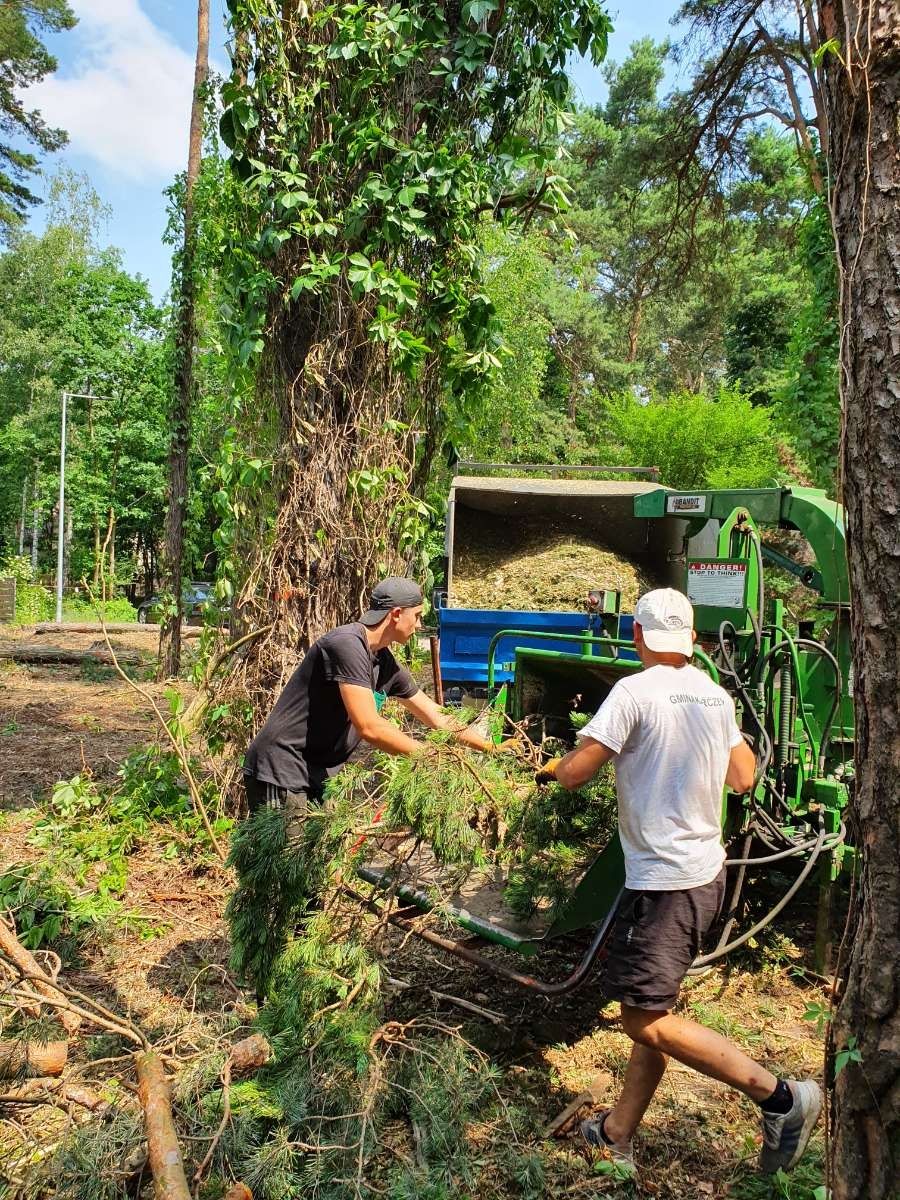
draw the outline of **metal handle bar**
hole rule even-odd
[[[512,628],[498,631],[491,640],[488,651],[488,691],[491,692],[495,686],[494,678],[495,668],[494,659],[497,645],[505,637],[520,635],[529,639],[574,641],[583,644],[588,643],[596,645],[635,648],[633,640],[627,639],[595,636],[586,634],[556,633],[549,631],[532,631]],[[703,650],[695,646],[693,655],[702,662],[714,682],[719,683],[718,670]],[[592,659],[601,664],[619,665],[621,660],[596,654]]]

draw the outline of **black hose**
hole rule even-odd
[[[786,906],[797,892],[811,872],[821,852],[826,833],[823,822],[820,828],[816,843],[807,862],[794,882],[782,898],[770,911],[767,915],[734,941],[724,946],[718,946],[710,953],[696,958],[686,975],[697,974],[710,964],[745,943],[772,922]]]
[[[734,860],[740,867],[734,881],[731,894],[726,911],[726,919],[716,949],[726,944],[736,920],[738,905],[746,873],[747,855],[753,840],[753,832],[751,828],[745,836],[742,853],[744,861]],[[725,867],[732,865],[726,860]]]
[[[767,770],[772,758],[773,748],[768,732],[756,713],[755,708],[737,669],[732,656],[726,645],[725,634],[726,628],[730,628],[735,638],[737,633],[735,626],[730,620],[724,620],[720,625],[718,631],[719,648],[723,664],[722,672],[733,680],[734,686],[743,703],[745,713],[753,720],[759,733],[757,751],[757,764],[751,791],[751,796],[755,791],[759,782]]]
[[[835,657],[829,649],[816,639],[798,638],[796,639],[784,639],[772,646],[754,666],[754,677],[760,677],[771,659],[777,654],[790,649],[791,644],[808,648],[828,659],[833,668],[835,677],[835,693],[824,725],[816,769],[821,773],[824,769],[825,752],[830,741],[831,728],[841,700],[842,690],[842,679],[840,667]]]
[[[755,817],[763,822],[768,828],[769,833],[788,846],[796,845],[796,840],[790,835],[785,833],[782,828],[778,825],[766,810],[755,800],[751,800],[751,804]]]

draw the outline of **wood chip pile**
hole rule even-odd
[[[561,522],[537,521],[513,521],[480,514],[478,519],[457,530],[450,601],[455,607],[533,611],[585,611],[587,595],[593,589],[614,589],[620,591],[622,612],[632,611],[639,595],[658,585],[645,568],[611,549],[601,540]]]

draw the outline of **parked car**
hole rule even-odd
[[[185,623],[201,624],[204,618],[204,606],[215,605],[215,584],[207,581],[190,581],[183,586],[183,606]],[[162,595],[157,593],[143,600],[137,608],[137,620],[141,623],[158,623],[162,615]],[[227,608],[215,606],[221,622],[226,621],[228,616]]]

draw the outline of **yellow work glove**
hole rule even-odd
[[[562,759],[558,757],[547,760],[535,775],[535,782],[538,784],[544,784],[557,780],[556,772]]]
[[[523,751],[523,746],[520,738],[516,737],[510,737],[492,746],[492,751],[495,753],[520,755]]]

